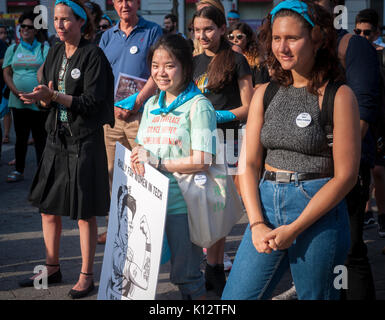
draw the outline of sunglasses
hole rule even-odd
[[[241,40],[245,38],[247,36],[244,34],[237,34],[235,37],[233,34],[229,34],[228,37],[229,40],[232,41],[236,38],[237,40]]]
[[[104,25],[99,25],[99,29],[107,30],[109,27],[109,25],[103,24]]]
[[[21,24],[20,27],[21,28],[25,29],[26,28],[30,30],[34,30],[35,29],[33,25],[29,25]]]
[[[360,35],[362,32],[365,36],[369,36],[372,32],[372,30],[370,29],[363,30],[359,29],[354,29],[354,31],[356,35]]]

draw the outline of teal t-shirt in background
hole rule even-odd
[[[149,99],[145,105],[139,129],[137,135],[136,142],[162,160],[183,158],[190,156],[190,150],[197,150],[215,155],[216,149],[215,135],[216,125],[216,120],[215,111],[210,101],[200,94],[178,107],[164,116],[151,114],[151,111],[159,107],[155,96]],[[161,172],[170,179],[169,184],[169,188],[167,214],[178,214],[187,213],[187,207],[177,182],[172,173],[166,172]],[[193,115],[190,120],[190,110],[195,102]]]
[[[14,53],[15,44],[14,44],[7,48],[4,59],[3,65],[3,69],[9,66],[12,66],[13,76],[13,81],[16,87],[19,91],[28,93],[33,91],[34,88],[39,84],[37,78],[37,71],[44,62],[49,50],[49,46],[44,46],[43,53],[42,53],[40,42],[35,46],[33,50],[26,49],[19,43]],[[25,104],[11,92],[9,99],[9,108],[27,108],[38,111],[38,107],[34,104]]]

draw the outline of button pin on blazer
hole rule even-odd
[[[72,70],[71,73],[71,77],[74,79],[78,79],[80,77],[81,73],[79,69],[77,68],[76,68]]]

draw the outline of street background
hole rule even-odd
[[[41,228],[41,218],[38,210],[29,204],[27,198],[28,191],[36,168],[35,151],[33,146],[28,146],[27,160],[24,181],[13,183],[5,182],[7,175],[15,168],[8,166],[8,162],[14,158],[14,147],[15,137],[12,129],[11,143],[3,146],[0,169],[0,300],[63,300],[70,299],[67,295],[78,279],[81,266],[81,257],[77,222],[71,220],[67,217],[62,217],[63,224],[60,253],[60,263],[64,281],[60,284],[50,285],[48,289],[40,290],[33,288],[19,288],[18,281],[31,276],[36,266],[45,264],[45,254],[43,238]],[[364,237],[367,245],[375,282],[377,300],[385,300],[385,255],[380,252],[385,246],[385,239],[379,238],[376,225],[364,231]],[[169,280],[169,273],[170,263],[161,266],[158,281],[156,300],[177,300],[181,299],[178,289]],[[225,251],[233,261],[247,223],[247,218],[245,214],[227,238]],[[97,245],[94,270],[94,275],[96,290],[83,300],[96,300],[104,253],[104,245]],[[288,271],[276,289],[274,294],[278,294],[291,287],[291,277]],[[105,217],[97,218],[99,233],[107,229]],[[220,299],[211,290],[207,295],[209,299],[216,300]],[[203,260],[202,265],[202,271],[205,263]]]

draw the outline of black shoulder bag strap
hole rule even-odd
[[[325,132],[327,140],[328,146],[331,147],[333,146],[333,126],[334,102],[336,93],[340,86],[343,85],[343,82],[335,82],[329,81],[325,89],[321,113],[321,125]]]
[[[278,91],[279,89],[279,85],[277,82],[271,81],[266,88],[263,99],[264,112],[266,112],[267,109],[270,103]]]

